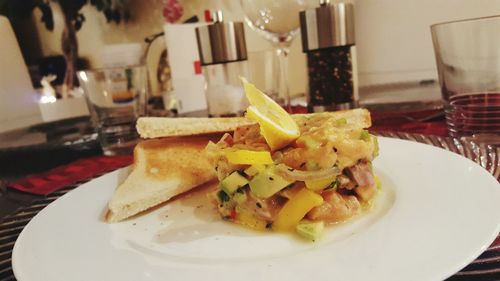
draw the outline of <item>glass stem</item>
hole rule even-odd
[[[290,112],[291,108],[291,101],[289,89],[288,68],[288,60],[289,48],[286,46],[281,46],[276,49],[279,60],[280,75],[279,80],[279,97],[280,103],[286,110]]]

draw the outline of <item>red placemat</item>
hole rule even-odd
[[[444,116],[442,113],[442,109],[430,109],[428,110],[421,110],[409,112],[410,111],[392,112],[382,112],[372,111],[371,114],[373,126],[369,129],[378,132],[386,131],[397,132],[401,132],[440,136],[444,137],[448,136],[447,128]],[[418,120],[429,120],[429,116],[432,121],[415,121]]]
[[[69,164],[58,167],[43,173],[34,175],[9,185],[10,188],[29,193],[39,195],[47,195],[67,186],[96,176],[131,164],[133,160],[133,155],[128,155],[126,156],[114,156],[110,157],[106,156],[100,156],[83,159],[78,160]]]

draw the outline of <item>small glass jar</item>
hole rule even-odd
[[[241,81],[239,77],[248,77],[248,72],[247,61],[240,61],[236,62],[233,62],[209,65],[203,66],[203,71],[206,81],[206,86],[205,90],[207,101],[208,112],[210,117],[218,117],[241,116],[248,105],[245,96]]]
[[[243,23],[239,22],[223,22],[222,13],[218,11],[214,13],[214,23],[196,28],[196,34],[200,58],[206,83],[205,90],[207,100],[208,116],[213,117],[242,116],[248,104],[245,97],[243,88],[240,77],[248,77],[247,54]]]

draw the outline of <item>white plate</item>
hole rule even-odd
[[[232,280],[408,280],[441,280],[458,271],[474,259],[490,245],[500,229],[500,184],[482,168],[466,158],[428,145],[380,137],[380,155],[374,163],[376,171],[383,183],[383,192],[378,195],[375,209],[351,222],[330,227],[318,242],[305,242],[290,235],[269,233],[263,234],[243,229],[217,219],[208,205],[202,204],[204,196],[201,192],[195,193],[188,198],[167,204],[147,214],[125,222],[110,225],[103,222],[102,217],[107,202],[125,170],[121,170],[103,176],[83,185],[52,203],[38,214],[24,229],[15,244],[12,260],[14,272],[19,281],[44,280]]]

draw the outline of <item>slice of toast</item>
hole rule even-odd
[[[177,138],[168,138],[143,141],[137,145],[134,151],[134,162],[132,171],[121,185],[117,188],[108,205],[108,211],[105,218],[107,222],[118,222],[164,202],[177,195],[185,192],[199,185],[216,179],[215,173],[205,153],[205,147],[210,140],[216,140],[221,136],[207,136],[203,137]]]
[[[138,119],[136,128],[142,138],[155,138],[177,136],[186,136],[230,132],[238,127],[246,125],[255,124],[255,122],[243,117],[221,118],[174,118],[152,117],[143,117]],[[292,116],[296,122],[300,122],[304,118],[309,118],[318,115],[326,119],[332,118],[337,119],[345,118],[349,123],[356,124],[365,128],[371,127],[371,120],[369,111],[365,109],[354,109],[332,112],[328,112],[308,114],[297,114]]]
[[[252,124],[255,122],[242,117],[218,118],[175,118],[153,117],[142,117],[138,119],[136,127],[141,138],[153,138],[177,136],[187,136],[218,133],[229,132],[240,126]]]

